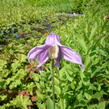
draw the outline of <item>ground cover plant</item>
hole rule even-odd
[[[109,19],[108,21],[109,7],[108,9],[109,4],[108,0],[90,0],[92,1],[86,0],[29,0],[1,0],[0,3],[0,40],[0,109],[53,109],[52,81],[51,80],[52,77],[50,68],[51,64],[51,60],[49,59],[46,64],[43,65],[43,70],[41,75],[37,67],[38,61],[29,63],[27,59],[27,55],[30,49],[36,46],[44,44],[47,35],[53,32],[59,35],[62,41],[62,44],[69,47],[73,49],[81,55],[85,69],[83,73],[79,66],[64,60],[65,59],[61,60],[61,64],[60,68],[55,67],[55,79],[54,77],[55,85],[55,101],[56,109],[109,109],[109,46]],[[77,12],[83,15],[73,17],[69,16],[72,12]]]

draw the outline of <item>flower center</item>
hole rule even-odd
[[[57,58],[58,56],[59,51],[59,47],[56,45],[53,47],[48,49],[49,55],[54,58]]]

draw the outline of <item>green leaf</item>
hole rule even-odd
[[[98,109],[105,109],[106,102],[100,102],[98,106]]]
[[[38,82],[39,80],[39,75],[34,73],[32,73],[32,76],[33,80]]]
[[[55,78],[54,77],[54,81],[56,85],[59,85],[59,80],[57,78],[59,77]]]
[[[60,87],[55,85],[55,92],[56,94],[60,94],[61,92],[61,91]]]
[[[95,34],[96,36],[97,28],[98,28],[97,23],[95,23],[91,30],[91,32],[90,37],[89,35],[90,40],[94,39]]]
[[[72,89],[75,89],[75,86],[74,81],[72,81],[71,86]]]
[[[19,54],[18,53],[17,58],[20,62],[25,62],[27,58],[27,56],[23,54]]]
[[[20,80],[16,80],[12,82],[9,87],[10,89],[17,88],[15,87],[20,86],[21,82]]]
[[[47,104],[47,109],[53,109],[53,102],[49,96],[47,99],[46,106]]]
[[[13,99],[10,103],[15,106],[18,107],[22,108],[21,107],[24,109],[29,109],[27,107],[28,105],[32,105],[31,100],[30,101],[28,96],[17,96],[17,97]]]
[[[7,63],[7,61],[5,60],[0,59],[0,70],[2,70],[2,69]]]
[[[20,64],[19,61],[16,60],[16,62],[15,60],[13,64],[12,62],[11,68],[12,66],[12,71],[15,72],[17,71],[17,68],[21,66],[21,62]]]
[[[83,50],[87,53],[87,46],[85,41],[83,37],[81,38],[80,36],[78,41]]]
[[[92,97],[90,94],[86,93],[84,93],[85,96],[87,100],[90,100]]]
[[[44,103],[37,103],[38,109],[47,109],[46,106],[46,104]]]
[[[67,73],[69,72],[65,72],[66,76],[69,81],[72,81],[74,79]]]
[[[106,93],[103,91],[99,91],[101,92],[96,92],[92,97],[92,98],[96,98],[96,99],[100,100],[100,99],[103,95],[104,94]]]

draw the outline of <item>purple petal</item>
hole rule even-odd
[[[55,65],[59,67],[60,67],[60,62],[62,58],[62,54],[60,49],[59,47],[59,51],[58,58],[57,57],[56,61]]]
[[[41,52],[47,48],[47,46],[45,45],[40,45],[42,46],[37,46],[31,49],[28,54],[28,60],[33,60],[33,61],[37,58],[35,57],[39,55],[37,54],[41,54],[39,53]]]
[[[37,68],[41,71],[43,70],[42,66],[41,65],[40,67]]]
[[[48,49],[46,49],[42,51],[38,56],[38,61],[39,65],[37,67],[40,69],[42,69],[42,65],[49,59]]]
[[[52,33],[53,34],[48,35],[45,42],[46,45],[55,46],[56,45],[60,45],[60,40],[59,36]]]
[[[82,64],[82,60],[80,55],[73,50],[65,46],[61,46],[60,49],[61,47],[61,51],[64,59],[74,63],[82,65],[81,66],[83,72],[84,70],[84,65]]]

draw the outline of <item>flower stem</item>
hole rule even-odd
[[[53,71],[54,65],[54,60],[52,58],[51,67],[52,79],[52,87],[53,99],[53,109],[55,109],[55,88],[54,85],[55,87],[54,80],[54,69]]]

